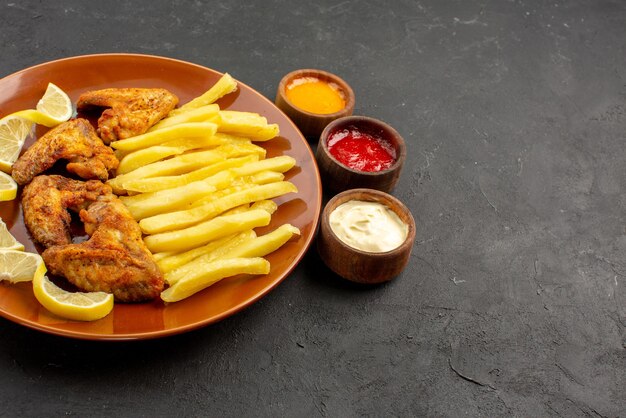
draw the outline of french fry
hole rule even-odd
[[[161,145],[156,145],[131,152],[127,154],[121,159],[117,170],[117,174],[126,174],[136,169],[146,165],[166,158],[175,155],[179,155],[185,152],[193,149],[204,148],[220,145],[222,141],[214,136],[204,136],[206,137],[182,138],[166,142]]]
[[[228,187],[217,191],[197,201],[190,204],[187,208],[188,209],[196,208],[204,205],[218,200],[235,193],[250,189],[256,186],[256,184],[249,182],[244,182],[237,179]]]
[[[137,220],[163,213],[167,213],[175,211],[208,194],[224,187],[231,182],[233,175],[231,171],[223,171],[205,179],[193,182],[179,188],[162,190],[157,192],[148,193],[132,196],[121,196],[120,198],[127,207],[133,217]]]
[[[227,73],[225,73],[216,84],[211,87],[210,89],[200,96],[183,105],[179,108],[171,111],[168,116],[171,117],[182,114],[189,111],[214,102],[229,93],[236,91],[237,87],[236,81]]]
[[[171,252],[159,252],[161,253],[156,253],[152,254],[152,255],[154,259],[157,264],[163,259],[169,257],[171,257],[175,255],[175,253]]]
[[[258,209],[235,214],[219,216],[189,228],[166,232],[145,236],[144,241],[147,247],[151,252],[174,251],[179,252],[186,251],[199,246],[204,245],[215,239],[221,238],[228,235],[244,231],[256,227],[268,225],[272,216],[264,210]]]
[[[297,188],[292,183],[283,181],[264,185],[255,186],[249,189],[240,191],[195,208],[152,216],[142,219],[139,223],[140,227],[145,234],[152,234],[185,228],[213,217],[229,209],[243,204],[261,200],[274,198],[288,193],[297,192]]]
[[[225,143],[234,143],[232,144],[241,143],[251,143],[252,141],[251,139],[244,136],[229,134],[221,132],[217,132],[214,136],[220,139],[221,140]]]
[[[255,113],[234,111],[224,110],[219,111],[220,121],[218,128],[218,132],[234,134],[247,137],[254,141],[266,141],[279,135],[279,128],[277,124],[268,124],[266,118]]]
[[[111,147],[117,150],[128,151],[133,151],[155,145],[159,145],[165,142],[178,138],[212,136],[216,133],[217,125],[210,122],[189,122],[149,132],[129,138],[116,141],[111,143]]]
[[[148,132],[149,132],[184,123],[193,122],[202,122],[206,121],[213,122],[216,118],[220,109],[217,104],[210,104],[173,116],[169,116],[163,119],[149,129]]]
[[[253,203],[250,207],[250,209],[254,210],[255,209],[261,209],[266,211],[271,214],[272,214],[277,210],[278,206],[273,200],[260,200]]]
[[[280,156],[266,159],[237,168],[234,171],[237,176],[248,176],[259,172],[268,170],[283,173],[289,170],[295,166],[296,161],[293,157],[287,156]]]
[[[156,253],[159,254],[166,254],[166,256],[157,261],[158,266],[165,276],[166,281],[171,285],[180,279],[185,274],[172,275],[169,273],[182,267],[198,257],[207,256],[212,260],[218,258],[223,254],[244,243],[249,240],[256,238],[256,233],[252,230],[248,230],[240,233],[231,235],[212,241],[205,245],[180,253]],[[175,277],[171,281],[170,277]]]
[[[262,171],[246,177],[238,179],[237,181],[242,181],[245,183],[247,182],[258,185],[262,185],[276,182],[280,182],[284,180],[284,176],[282,173],[274,171]]]
[[[193,171],[183,174],[171,176],[164,176],[134,179],[130,179],[124,182],[124,188],[129,191],[144,193],[151,192],[179,187],[192,182],[204,179],[221,171],[258,161],[258,155],[254,154],[242,157],[232,158],[214,163]]]
[[[238,234],[232,235],[212,241],[205,245],[200,246],[187,251],[180,252],[172,251],[164,251],[152,254],[156,262],[160,262],[168,257],[169,261],[159,264],[159,268],[164,273],[192,260],[193,259],[200,256],[209,251],[217,257],[229,251],[233,248],[239,245],[246,240],[256,238],[256,234],[253,229],[249,229]],[[246,212],[252,209],[262,209],[271,214],[272,206],[261,205],[253,208],[249,205],[242,205],[223,213],[229,215]],[[269,199],[263,202],[270,202],[275,203]],[[175,262],[179,264],[172,267]],[[231,239],[238,237],[240,239]]]
[[[177,175],[186,173],[200,168],[206,165],[225,160],[226,157],[219,147],[215,149],[199,151],[193,153],[183,154],[169,159],[152,163],[139,168],[129,173],[119,175],[114,178],[107,181],[115,193],[120,194],[126,192],[125,181],[172,175]]]
[[[262,258],[259,257],[255,258],[236,258],[217,260],[200,264],[194,274],[190,275],[179,281],[161,293],[161,298],[166,302],[175,302],[186,298],[206,288],[224,278],[242,274],[253,274],[257,275],[268,274],[270,270],[270,265],[268,261]]]
[[[259,155],[258,146],[251,144],[224,144],[212,149],[206,150],[199,150],[183,154],[166,160],[155,162],[139,168],[129,173],[117,176],[106,183],[112,187],[114,192],[119,194],[125,192],[124,182],[128,180],[182,174],[199,169],[207,165],[233,157],[238,157],[253,154]]]
[[[255,238],[243,243],[224,254],[221,257],[225,259],[229,258],[248,257],[262,257],[274,251],[279,248],[291,238],[294,234],[299,235],[300,233],[299,229],[289,224],[285,224],[269,233]]]
[[[264,171],[253,175],[235,179],[229,187],[217,191],[190,204],[188,209],[197,208],[226,197],[230,195],[254,188],[255,186],[264,185],[271,183],[276,183],[284,181],[284,175],[280,173],[268,171]]]
[[[120,198],[125,205],[139,205],[153,201],[167,200],[167,196],[171,196],[185,192],[186,188],[193,188],[195,184],[202,183],[208,185],[214,186],[216,190],[229,186],[233,178],[233,171],[225,170],[217,173],[204,179],[198,180],[173,189],[166,189],[154,192],[141,193],[129,196],[120,196]]]
[[[156,215],[162,213],[171,212],[176,210],[193,200],[204,196],[216,190],[214,186],[210,186],[201,181],[190,184],[181,188],[181,190],[169,195],[173,198],[169,200],[150,200],[146,203],[135,205],[130,204],[126,202],[126,206],[134,219],[138,221],[146,217]]]

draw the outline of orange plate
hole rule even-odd
[[[315,233],[321,208],[321,183],[314,157],[308,144],[294,124],[271,102],[248,86],[238,82],[238,91],[226,96],[218,102],[222,108],[256,112],[266,117],[270,123],[279,123],[281,136],[260,144],[266,148],[267,156],[290,155],[296,159],[298,165],[286,174],[286,178],[297,186],[299,192],[275,200],[279,205],[270,225],[256,232],[263,234],[285,223],[290,223],[299,228],[302,235],[267,257],[271,264],[271,271],[267,276],[237,277],[226,279],[183,301],[167,305],[160,301],[138,304],[116,304],[112,313],[99,321],[84,323],[63,320],[50,313],[40,305],[34,297],[30,283],[8,284],[0,281],[0,315],[17,323],[52,334],[90,340],[123,340],[156,338],[188,331],[216,322],[236,313],[263,297],[289,275],[307,251]],[[48,82],[52,82],[62,88],[75,103],[80,94],[86,91],[108,87],[161,87],[172,91],[184,103],[208,90],[221,76],[219,72],[197,65],[169,58],[131,54],[101,54],[68,58],[38,65],[0,79],[0,116],[24,109],[33,108],[45,90]],[[19,197],[14,202],[0,202],[0,215],[16,238],[26,246],[26,251],[37,251],[24,225]],[[37,137],[45,132],[45,128],[37,127]]]

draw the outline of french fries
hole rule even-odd
[[[132,151],[145,148],[151,146],[161,144],[171,138],[202,137],[208,136],[209,137],[213,136],[217,130],[217,124],[209,122],[189,122],[149,132],[136,136],[116,141],[111,143],[111,147],[117,150],[128,151]]]
[[[236,192],[214,201],[210,201],[200,206],[189,209],[160,214],[141,219],[139,225],[143,232],[148,234],[152,234],[186,228],[212,218],[217,215],[227,210],[243,204],[250,203],[259,200],[274,198],[292,192],[297,192],[296,188],[291,182],[281,182],[255,186],[249,189]]]
[[[188,297],[226,277],[229,277],[240,274],[268,274],[270,270],[270,265],[268,261],[259,257],[253,258],[234,258],[217,260],[205,263],[199,266],[199,268],[161,293],[161,298],[167,302],[176,302]]]
[[[168,284],[172,285],[191,275],[205,263],[220,259],[262,257],[274,251],[284,244],[295,234],[300,234],[298,229],[289,224],[285,224],[270,233],[257,237],[255,233],[242,233],[219,240],[193,250],[161,260],[159,267],[164,268],[165,278]],[[201,249],[201,254],[197,251]]]
[[[203,179],[224,170],[256,161],[258,161],[258,156],[254,154],[242,157],[232,158],[217,162],[185,174],[174,176],[162,176],[146,178],[130,179],[122,184],[127,191],[144,193],[151,192],[183,186],[191,182]]]
[[[162,145],[157,145],[135,151],[127,154],[121,159],[117,170],[117,174],[124,174],[151,163],[162,160],[168,157],[181,154],[190,150],[218,145],[222,142],[214,136],[203,136],[205,137],[185,138],[179,139],[166,142]]]
[[[144,241],[148,249],[152,252],[172,251],[177,252],[187,251],[198,246],[204,245],[211,241],[225,236],[261,226],[265,226],[269,224],[271,216],[268,212],[262,209],[257,209],[248,211],[244,213],[219,216],[204,222],[182,229],[150,235],[145,237]]]
[[[157,259],[157,263],[162,272],[166,275],[167,281],[167,274],[181,266],[186,265],[191,261],[203,255],[210,255],[211,259],[215,259],[234,248],[251,239],[256,237],[256,233],[252,229],[240,233],[227,236],[220,239],[214,240],[203,246],[197,247],[187,251],[178,253],[168,252],[155,253],[154,255]],[[169,279],[168,284],[173,284]]]
[[[120,198],[127,207],[134,218],[138,220],[155,215],[164,211],[174,211],[216,190],[224,187],[232,181],[233,173],[228,171],[223,171],[205,179],[189,183],[183,186],[173,189],[167,189],[156,192],[142,194]]]
[[[219,112],[219,106],[215,104],[208,104],[173,116],[169,116],[151,127],[148,132],[188,122],[200,122],[216,120]]]
[[[237,87],[236,81],[227,73],[225,73],[218,82],[202,95],[194,99],[177,109],[172,110],[168,116],[171,117],[176,116],[200,107],[206,105],[214,103],[215,101],[229,93],[236,91]]]
[[[269,225],[278,205],[272,199],[298,191],[294,184],[285,180],[285,173],[296,165],[295,159],[285,155],[265,159],[266,150],[252,142],[269,141],[279,134],[279,127],[256,113],[220,109],[214,101],[237,89],[236,81],[226,73],[216,84],[203,94],[172,112],[144,134],[111,143],[121,158],[117,177],[107,181],[143,229],[145,246],[151,251],[169,286],[160,296],[167,302],[179,301],[225,278],[242,274],[267,274],[271,267],[264,257],[287,243],[300,230],[289,224],[282,225],[261,236],[256,235],[254,228]]]
[[[168,159],[148,164],[128,173],[117,176],[107,182],[113,189],[115,193],[122,194],[127,191],[124,183],[129,180],[133,180],[145,178],[183,174],[232,157],[237,157],[255,154],[260,157],[265,155],[265,149],[252,144],[224,144],[214,148],[196,150]]]
[[[279,128],[277,124],[268,124],[266,118],[254,113],[223,110],[219,112],[220,121],[218,131],[247,137],[255,141],[265,141],[273,138],[277,136],[279,132]]]

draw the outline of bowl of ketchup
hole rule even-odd
[[[316,158],[325,190],[336,193],[355,188],[368,188],[388,192],[393,190],[399,178],[406,156],[406,148],[404,140],[396,130],[385,122],[373,118],[362,116],[348,116],[337,119],[326,126],[320,136],[316,152]]]

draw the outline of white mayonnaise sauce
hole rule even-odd
[[[377,202],[350,200],[340,205],[331,212],[329,219],[331,229],[340,240],[351,247],[368,252],[386,252],[397,248],[406,240],[408,233],[408,225],[403,222],[394,211],[382,204]]]

